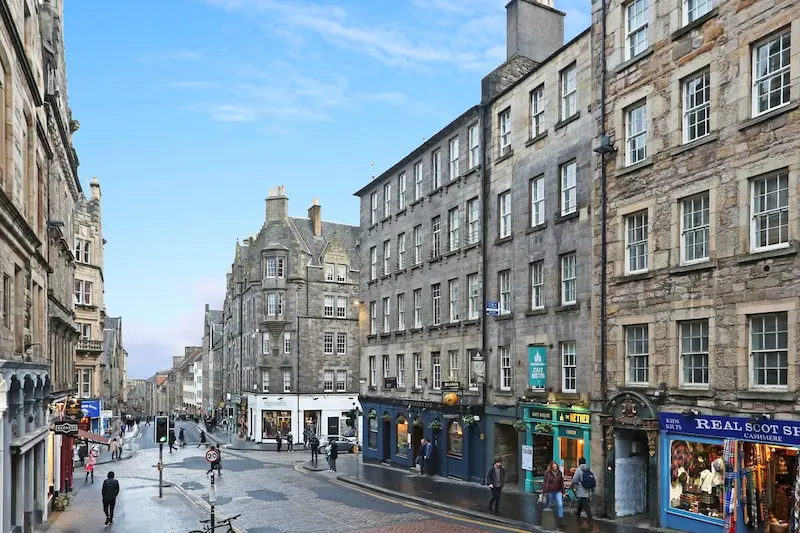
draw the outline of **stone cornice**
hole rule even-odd
[[[77,163],[74,158],[75,154],[73,153],[72,148],[66,128],[61,116],[58,110],[58,106],[54,95],[47,94],[45,98],[51,109],[51,114],[56,124],[63,147],[68,159],[75,182],[79,192],[81,189],[77,171]]]
[[[24,45],[9,8],[8,2],[4,1],[0,1],[0,15],[11,39],[19,63],[23,72],[35,106],[39,107],[43,105],[42,98],[37,85],[34,73],[26,53]]]
[[[0,222],[4,222],[2,214],[7,214],[9,224],[0,223],[0,226],[4,226],[7,231],[16,232],[24,243],[29,245],[26,251],[28,256],[35,253],[36,249],[40,248],[42,244],[35,232],[29,226],[23,215],[17,209],[11,200],[6,195],[4,190],[0,189]],[[0,0],[0,4],[4,3]]]

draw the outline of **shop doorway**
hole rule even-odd
[[[412,456],[415,463],[418,456],[421,445],[421,440],[423,437],[423,427],[412,425],[412,433],[411,437],[412,443]]]
[[[389,420],[384,420],[383,423],[382,439],[383,443],[382,450],[382,462],[386,463],[390,463],[391,441],[391,424]]]
[[[495,424],[494,429],[494,456],[491,460],[498,458],[501,460],[506,472],[506,483],[516,483],[519,479],[519,438],[518,433],[513,426],[506,424]]]
[[[647,482],[649,475],[648,444],[645,431],[617,429],[614,436],[615,456],[614,462],[615,474],[614,480],[615,498],[615,517],[626,517],[649,513],[648,502],[649,491],[658,489],[650,486]]]
[[[339,417],[327,417],[327,435],[339,435]]]

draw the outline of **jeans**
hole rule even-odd
[[[116,500],[114,499],[104,499],[103,502],[104,514],[109,520],[113,521],[114,511]]]
[[[491,495],[489,503],[489,508],[490,512],[494,511],[495,513],[499,513],[499,505],[501,494],[501,487],[490,487]]]
[[[318,458],[318,447],[312,445],[311,450],[311,459],[314,464],[317,464]]]
[[[550,508],[552,507],[553,500],[555,500],[557,512],[557,515],[559,519],[563,518],[563,494],[560,492],[552,492],[547,494],[547,507]]]
[[[593,519],[591,508],[590,499],[587,497],[578,497],[578,507],[576,512],[576,516],[580,518],[582,510],[585,510],[588,518],[591,522]]]

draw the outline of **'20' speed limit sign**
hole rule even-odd
[[[205,457],[208,462],[212,463],[216,462],[219,458],[219,453],[217,450],[211,449],[206,452]]]

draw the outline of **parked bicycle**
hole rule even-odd
[[[242,515],[240,514],[225,519],[217,520],[215,524],[214,533],[236,533],[232,523],[232,521],[240,517]],[[200,520],[204,528],[203,530],[193,530],[188,533],[207,533],[211,532],[211,519]]]

